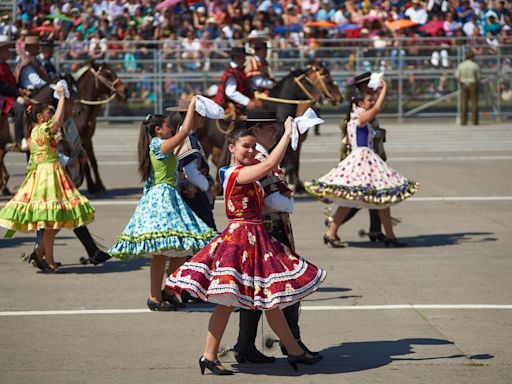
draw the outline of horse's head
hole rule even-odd
[[[111,96],[114,95],[118,100],[123,101],[127,99],[126,91],[126,87],[124,83],[117,75],[115,71],[108,63],[103,63],[99,64],[92,63],[90,69],[91,72],[94,76],[98,94]]]
[[[286,98],[289,94],[284,87],[288,82],[289,79],[292,84],[295,83],[298,88],[305,97],[312,100],[317,103],[323,103],[324,96],[320,89],[308,77],[308,73],[300,69],[291,69],[289,75],[282,79],[276,86],[276,88],[281,85],[285,94],[280,96]]]
[[[329,70],[323,65],[318,63],[307,65],[305,74],[309,80],[317,89],[321,91],[322,95],[327,99],[331,101],[333,105],[343,102],[343,97],[335,81],[333,80]]]

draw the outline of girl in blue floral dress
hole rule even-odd
[[[173,150],[188,136],[196,115],[195,110],[195,97],[190,104],[181,130],[177,132],[170,127],[168,117],[161,115],[149,115],[141,125],[138,147],[139,163],[138,169],[142,180],[146,182],[143,196],[139,202],[132,217],[125,229],[108,252],[111,256],[126,260],[136,257],[151,256],[150,277],[150,296],[146,304],[151,310],[164,311],[176,310],[176,306],[162,299],[162,283],[166,267],[167,258],[171,257],[169,270],[174,271],[184,262],[186,257],[203,248],[217,233],[205,224],[184,202],[175,188],[178,182],[177,163]]]

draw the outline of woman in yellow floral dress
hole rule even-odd
[[[88,224],[94,220],[94,210],[87,199],[82,196],[66,174],[58,158],[57,142],[61,139],[60,130],[63,120],[63,112],[65,100],[63,87],[59,86],[56,90],[59,96],[59,101],[55,114],[52,119],[52,106],[45,104],[37,104],[27,109],[27,118],[33,130],[29,133],[30,159],[26,178],[17,193],[0,211],[0,226],[5,227],[9,230],[6,236],[10,236],[16,231],[28,232],[40,229],[45,229],[41,246],[37,248],[34,261],[39,268],[46,272],[58,272],[59,268],[53,257],[53,247],[56,234],[62,227],[71,229]],[[46,263],[43,259],[44,254],[46,258]]]

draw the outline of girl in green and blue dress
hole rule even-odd
[[[150,277],[150,296],[146,303],[151,310],[164,311],[176,310],[176,298],[162,298],[162,284],[166,268],[166,260],[170,257],[170,271],[175,271],[188,257],[203,248],[217,233],[205,224],[185,203],[176,189],[178,183],[177,162],[172,150],[184,141],[193,126],[194,120],[199,116],[195,111],[195,96],[189,105],[182,129],[178,133],[169,124],[169,117],[162,115],[149,115],[141,125],[138,147],[139,164],[138,168],[141,178],[145,183],[144,194],[137,206],[134,213],[125,229],[108,252],[111,256],[123,259],[146,256],[151,256]]]

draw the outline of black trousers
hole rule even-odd
[[[370,227],[369,232],[372,233],[378,233],[382,232],[381,229],[381,222],[378,210],[372,209],[369,210],[370,222]],[[349,212],[343,221],[343,223],[345,223],[355,216],[360,209],[358,208],[351,208]]]
[[[258,324],[263,311],[240,309],[239,332],[237,343],[235,347],[236,352],[243,353],[255,347],[255,341],[257,333]],[[290,328],[293,335],[297,340],[301,338],[300,333],[300,328],[298,324],[300,308],[300,301],[283,309],[283,313]],[[285,234],[284,227],[282,226],[276,226],[269,234],[285,245],[290,246],[289,242]]]
[[[213,211],[211,204],[206,193],[202,191],[198,191],[193,198],[186,197],[186,194],[181,195],[183,199],[189,207],[193,210],[195,214],[205,222],[208,226],[212,228],[216,231],[216,225],[214,220]]]

